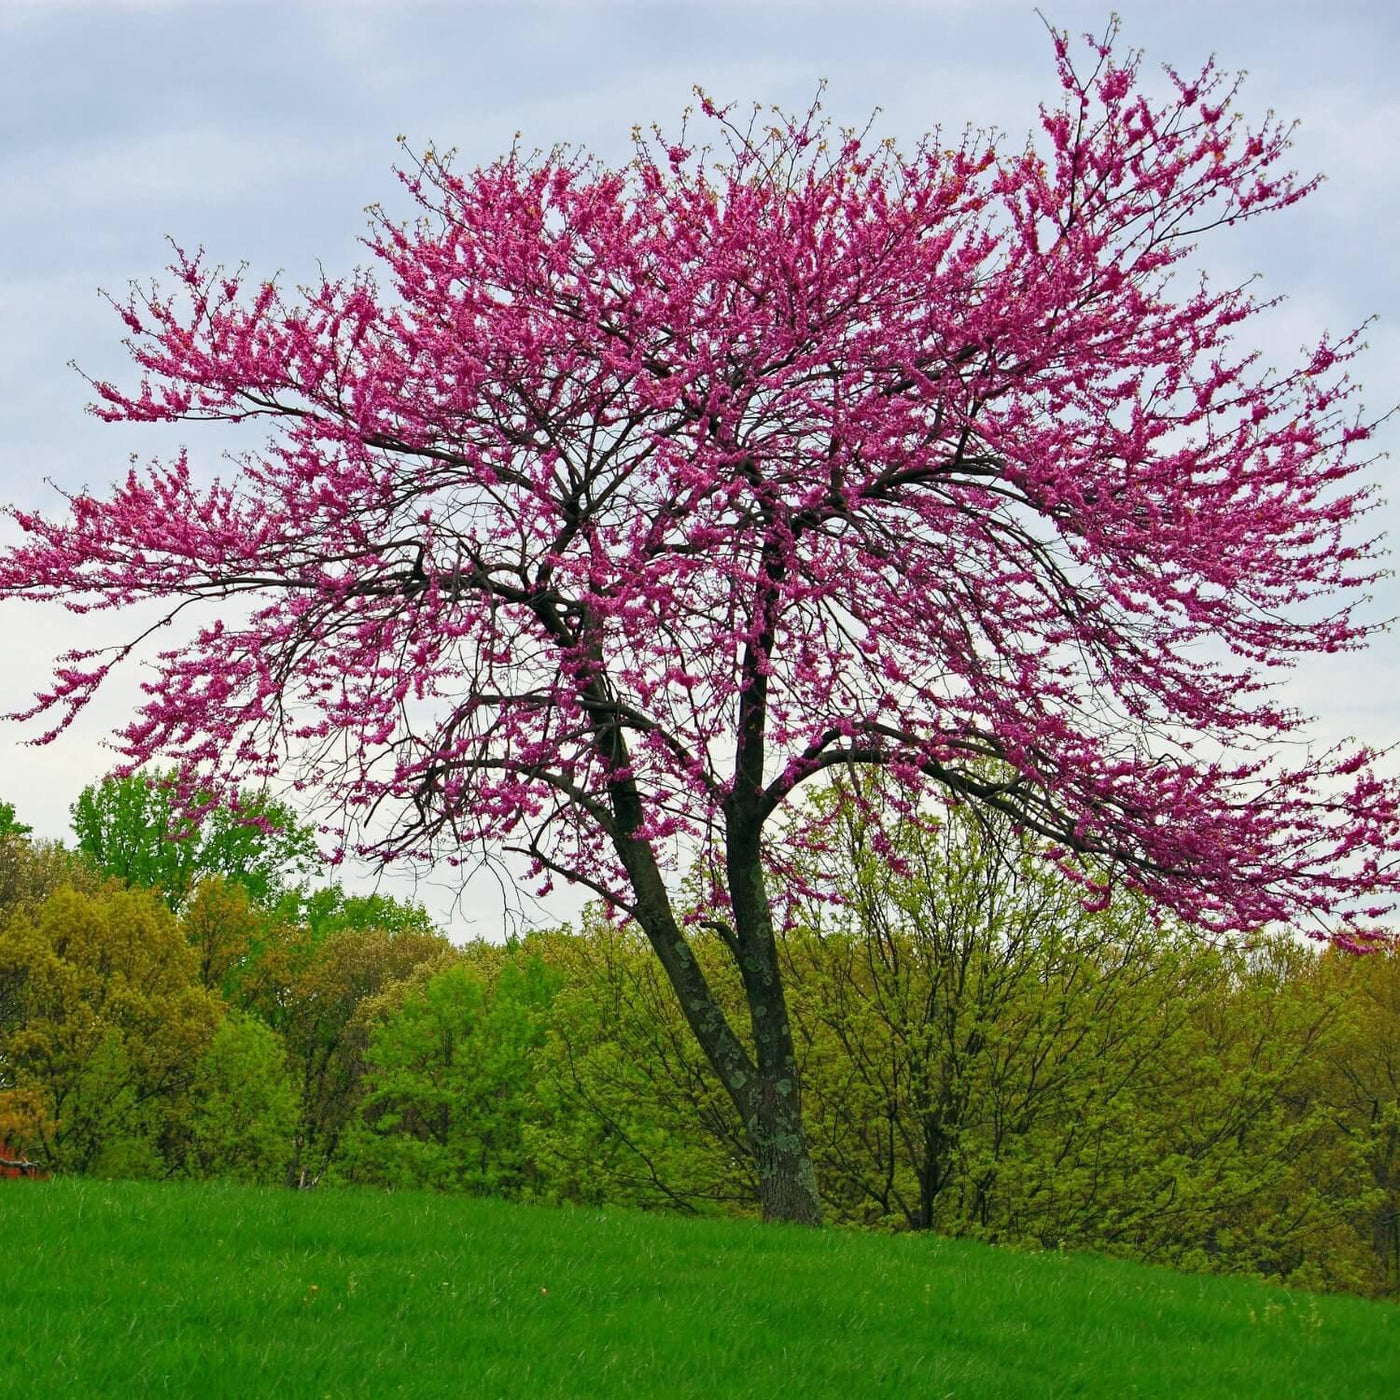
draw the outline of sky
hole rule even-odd
[[[207,427],[106,426],[87,414],[88,377],[123,377],[122,326],[100,295],[161,274],[172,242],[289,283],[363,263],[367,204],[402,205],[393,172],[399,134],[416,149],[457,147],[461,167],[488,162],[519,136],[528,148],[575,142],[608,159],[627,160],[633,124],[674,126],[697,84],[722,103],[760,101],[804,110],[825,79],[824,110],[839,123],[861,125],[878,106],[875,131],[909,142],[930,128],[995,127],[1020,140],[1056,89],[1049,39],[1032,3],[991,0],[634,3],[214,3],[209,0],[0,0],[0,502],[56,508],[60,490],[102,489],[137,459],[168,456],[183,444],[212,475],[222,451],[258,445]],[[1376,316],[1357,375],[1374,414],[1400,402],[1400,87],[1400,7],[1376,0],[1231,0],[1227,3],[1041,0],[1044,17],[1058,27],[1102,32],[1112,7],[1121,18],[1120,44],[1145,49],[1147,69],[1197,69],[1212,51],[1226,68],[1248,70],[1240,108],[1299,119],[1294,165],[1328,178],[1302,205],[1203,245],[1200,261],[1222,279],[1260,273],[1265,292],[1288,297],[1263,328],[1262,349],[1279,357]],[[0,793],[43,838],[67,836],[69,804],[115,760],[102,741],[139,700],[139,672],[117,677],[59,742],[35,748],[32,729],[0,722]],[[1379,747],[1400,743],[1400,665],[1394,633],[1378,637],[1366,653],[1309,662],[1286,676],[1282,698],[1310,714],[1320,742],[1353,735]],[[0,604],[0,714],[24,707],[59,650],[113,638],[114,618],[74,619],[58,608]],[[391,880],[382,888],[421,897],[456,936],[496,936],[520,904],[490,876],[459,889],[445,878],[415,887]],[[1400,495],[1389,483],[1396,464],[1381,460],[1374,473],[1391,499],[1371,520],[1400,537]],[[1386,580],[1365,614],[1375,620],[1400,614],[1400,582]],[[527,919],[569,917],[578,904],[566,894],[549,906],[523,905]],[[1400,428],[1392,419],[1377,446],[1394,451]],[[0,542],[16,537],[12,523],[0,520]],[[368,885],[370,872],[352,872],[347,884]]]

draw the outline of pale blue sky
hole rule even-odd
[[[530,146],[568,140],[625,159],[633,123],[674,122],[698,82],[719,99],[805,105],[825,77],[827,112],[841,122],[859,122],[880,105],[879,131],[910,139],[933,125],[994,124],[1019,138],[1055,89],[1048,39],[1031,2],[749,3],[250,4],[0,0],[0,499],[35,504],[54,499],[43,481],[100,487],[124,470],[129,454],[162,454],[181,441],[211,467],[228,440],[188,427],[175,431],[102,426],[82,412],[89,394],[69,360],[96,375],[121,372],[120,325],[96,292],[161,272],[168,237],[260,274],[346,269],[359,258],[365,204],[399,199],[391,172],[399,132],[416,145],[458,146],[464,165],[497,155],[519,130]],[[1400,217],[1400,6],[1377,0],[1324,3],[1041,0],[1054,24],[1100,31],[1112,7],[1122,16],[1122,43],[1147,49],[1148,65],[1197,66],[1213,50],[1227,67],[1248,69],[1243,109],[1301,118],[1296,165],[1329,173],[1323,190],[1296,210],[1205,245],[1202,261],[1228,275],[1257,271],[1290,300],[1266,328],[1265,348],[1278,354],[1379,313],[1360,373],[1373,409],[1400,401],[1400,274],[1395,253]],[[99,741],[131,709],[135,673],[114,686],[59,744],[35,750],[12,725],[0,728],[0,792],[44,836],[66,835],[68,803],[111,760]],[[1400,741],[1400,674],[1394,637],[1380,638],[1368,654],[1302,668],[1288,681],[1287,698],[1317,716],[1322,739],[1350,733],[1383,745]],[[53,650],[94,634],[56,612],[11,604],[0,609],[0,709],[14,709],[44,680]],[[465,898],[454,931],[498,927],[500,894],[484,883]],[[1400,613],[1400,584],[1378,594],[1375,614]],[[1377,518],[1395,532],[1400,503]]]

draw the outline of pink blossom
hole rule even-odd
[[[137,293],[121,307],[137,372],[127,387],[95,384],[100,418],[261,423],[270,435],[233,483],[199,486],[183,458],[71,502],[58,518],[12,512],[27,538],[0,555],[0,596],[114,611],[148,598],[223,613],[186,646],[158,653],[143,705],[115,741],[125,764],[173,757],[211,786],[281,771],[336,803],[342,847],[372,809],[400,814],[392,833],[360,844],[373,855],[466,858],[472,847],[509,848],[635,912],[652,871],[710,870],[714,907],[727,907],[726,856],[757,841],[771,873],[797,880],[793,850],[823,840],[799,799],[803,785],[855,765],[884,776],[869,792],[870,817],[913,812],[931,793],[1009,811],[1099,903],[1112,877],[1214,930],[1286,920],[1353,944],[1389,911],[1399,883],[1400,793],[1363,746],[1286,762],[1304,721],[1274,699],[1274,667],[1365,643],[1353,606],[1377,568],[1358,520],[1375,502],[1352,367],[1358,335],[1330,338],[1298,365],[1266,369],[1236,338],[1263,307],[1237,286],[1173,281],[1198,236],[1288,207],[1315,187],[1283,169],[1289,128],[1232,117],[1238,84],[1211,64],[1159,102],[1096,41],[1081,75],[1067,37],[1053,35],[1060,96],[1042,114],[1039,146],[922,143],[906,155],[827,132],[814,113],[747,128],[702,96],[719,162],[691,161],[701,142],[646,139],[624,169],[565,150],[460,174],[434,156],[400,173],[424,220],[373,225],[374,268],[293,295],[176,250],[172,290]],[[96,658],[65,657],[28,715],[66,724],[131,645]]]

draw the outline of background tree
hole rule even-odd
[[[821,858],[842,899],[807,909],[779,936],[812,1148],[824,1205],[838,1221],[882,1228],[924,1228],[1016,1246],[1085,1248],[1196,1269],[1264,1275],[1307,1286],[1385,1292],[1384,1255],[1373,1243],[1378,1223],[1388,1249],[1386,1047],[1397,1018],[1367,987],[1393,961],[1386,955],[1321,959],[1286,937],[1210,948],[1128,900],[1091,913],[1006,822],[981,823],[964,807],[939,824],[886,828],[891,848],[877,859],[856,808],[831,794],[839,835]],[[548,1198],[691,1210],[744,1210],[753,1188],[743,1160],[743,1126],[687,1030],[639,931],[588,919],[581,935],[550,936],[543,955],[565,978],[549,1007],[547,1038],[531,1059],[533,1190]],[[727,1010],[743,1005],[742,985],[724,973],[722,941],[710,934],[693,945]]]
[[[184,905],[180,918],[181,927],[195,956],[198,979],[203,986],[237,1003],[241,991],[256,979],[255,960],[269,948],[269,916],[255,907],[245,887],[218,876],[201,881]]]
[[[1350,1214],[1366,1207],[1365,1134],[1347,1131],[1318,1076],[1319,1061],[1348,1052],[1346,999],[1319,981],[1315,956],[1288,938],[1204,947],[1137,900],[1089,912],[1011,824],[961,806],[936,825],[912,822],[874,832],[839,786],[824,801],[834,838],[822,859],[844,895],[835,908],[811,906],[782,942],[817,1161],[826,1200],[844,1218],[1017,1243],[1099,1249],[1167,1262],[1356,1286],[1362,1277]],[[871,847],[874,834],[888,842],[883,859]]]
[[[235,1013],[225,1016],[197,1064],[190,1087],[187,1127],[186,1170],[200,1178],[226,1178],[271,1184],[283,1183],[295,1150],[299,1103],[282,1045],[276,1034],[255,1019]]]
[[[31,914],[18,913],[0,931],[0,1075],[6,1087],[37,1098],[37,1156],[47,1169],[96,1174],[154,1176],[165,1174],[193,1070],[214,1032],[223,1008],[194,979],[194,960],[176,920],[151,892],[110,889],[91,894],[60,888]]]
[[[430,934],[439,932],[427,911],[421,904],[377,892],[362,895],[348,894],[338,883],[291,893],[279,903],[279,913],[304,926],[314,941],[319,941],[340,930],[373,928],[396,933],[412,932]]]
[[[17,916],[31,918],[58,889],[73,888],[92,894],[102,883],[101,878],[87,865],[56,843],[31,841],[15,835],[0,841],[0,941],[7,939],[7,931]],[[14,1048],[8,1044],[7,1028],[17,1027],[24,1012],[24,994],[29,975],[23,958],[0,965],[0,1136],[12,1153],[38,1157],[53,1130],[44,1095],[32,1082],[22,1088],[18,1083],[21,1067]]]
[[[288,882],[307,873],[316,855],[314,834],[286,805],[261,796],[242,798],[233,793],[231,805],[217,805],[210,794],[185,794],[192,807],[182,805],[179,778],[172,772],[107,778],[84,789],[71,810],[78,851],[103,873],[137,886],[159,889],[172,910],[179,910],[201,879],[217,876],[244,889],[255,903],[269,904],[288,892]]]
[[[103,877],[88,864],[56,842],[33,841],[26,839],[12,839],[0,842],[0,928],[4,927],[16,912],[32,912],[58,889],[71,887],[90,894],[104,884]]]
[[[1400,948],[1392,947],[1386,953],[1359,960],[1328,954],[1322,958],[1317,974],[1327,992],[1342,995],[1343,1036],[1331,1039],[1322,1056],[1310,1063],[1316,1075],[1310,1087],[1313,1094],[1335,1114],[1336,1131],[1358,1145],[1363,1171],[1376,1190],[1363,1209],[1357,1210],[1354,1223],[1361,1238],[1370,1244],[1369,1256],[1358,1272],[1367,1290],[1393,1297],[1400,1292]]]
[[[348,1180],[398,1187],[424,1187],[519,1199],[535,1174],[525,1136],[537,1055],[558,978],[537,955],[508,960],[490,976],[478,965],[458,961],[409,987],[392,1014],[369,1033],[359,1118],[347,1132],[339,1170]]]
[[[693,1212],[750,1212],[758,1192],[742,1120],[692,1034],[644,935],[636,927],[609,922],[595,910],[586,916],[580,934],[533,935],[527,942],[563,980],[550,1005],[546,1035],[533,1060],[531,1113],[524,1133],[537,1169],[536,1191],[545,1198]],[[744,1008],[744,989],[725,947],[715,934],[702,932],[690,939],[694,954],[727,1015],[738,1016]]]
[[[288,1173],[290,1184],[315,1185],[336,1159],[342,1134],[358,1108],[369,1036],[377,1020],[375,1000],[422,968],[445,966],[458,955],[442,934],[411,931],[398,932],[372,928],[339,930],[323,940],[307,940],[304,953],[293,945],[289,959],[281,964],[287,980],[259,979],[256,997],[248,998],[248,1008],[281,1035],[300,1100],[300,1113]]]
[[[6,802],[0,802],[0,843],[13,838],[21,838],[29,836],[32,832],[32,828],[27,825],[21,823],[17,820],[13,804]]]
[[[1373,496],[1360,478],[1369,426],[1347,374],[1359,338],[1325,336],[1295,364],[1269,369],[1234,338],[1264,308],[1244,286],[1172,282],[1202,235],[1284,208],[1314,188],[1283,171],[1288,127],[1239,117],[1235,82],[1212,65],[1145,93],[1135,57],[1053,35],[1061,95],[1024,146],[928,137],[907,153],[805,117],[744,120],[701,99],[719,155],[688,132],[639,142],[635,162],[615,170],[574,151],[507,158],[462,177],[430,151],[403,172],[423,218],[406,226],[381,213],[368,240],[383,272],[321,283],[299,298],[179,255],[173,292],[137,290],[121,307],[141,383],[95,387],[111,420],[264,420],[278,435],[233,484],[199,485],[184,456],[52,518],[14,512],[28,539],[0,556],[0,595],[114,609],[145,598],[216,604],[218,618],[155,662],[148,698],[118,744],[132,766],[164,756],[180,764],[187,802],[290,768],[340,812],[345,841],[382,860],[503,849],[595,891],[642,929],[745,1128],[767,1217],[819,1219],[775,931],[812,832],[778,819],[805,781],[839,764],[871,767],[869,817],[909,815],[933,792],[1001,811],[1042,839],[1073,881],[1075,853],[1191,922],[1216,930],[1286,921],[1350,944],[1368,938],[1396,892],[1397,790],[1355,745],[1283,762],[1276,746],[1304,722],[1270,697],[1270,666],[1362,644],[1355,589],[1374,575],[1370,547],[1350,530]],[[742,1035],[706,978],[672,896],[698,854],[711,921],[745,987]],[[134,644],[66,658],[32,710],[63,726]]]
[[[850,789],[840,784],[821,797],[833,839],[821,859],[842,897],[835,910],[809,904],[782,945],[785,972],[799,1002],[800,1055],[823,1148],[818,1160],[829,1190],[860,1218],[959,1233],[969,1219],[989,1218],[988,1198],[1009,1153],[1023,1152],[1031,1131],[1047,1121],[1066,1132],[1062,1155],[1093,1114],[1104,1114],[1133,1078],[1158,1065],[1191,997],[1222,975],[1172,955],[1180,934],[1158,926],[1140,901],[1092,913],[1008,820],[956,807],[939,823],[911,822],[873,830]],[[961,1201],[950,1210],[942,1198],[949,1191]]]
[[[931,1228],[1011,1245],[1064,1246],[1383,1296],[1395,1293],[1397,999],[1394,954],[1320,956],[1284,937],[1207,947],[1128,900],[1090,912],[1019,832],[965,804],[943,818],[870,826],[840,783],[815,805],[836,903],[799,902],[778,938],[820,1192],[835,1219],[882,1228]],[[456,949],[420,930],[412,907],[390,907],[401,928],[358,926],[377,905],[331,892],[319,931],[252,904],[242,887],[206,880],[175,922],[149,892],[124,891],[63,851],[16,840],[16,899],[0,932],[0,1133],[11,1159],[103,1174],[346,1181],[692,1211],[752,1213],[756,1194],[743,1120],[690,1031],[643,933],[592,911],[580,929]],[[740,1019],[746,992],[719,929],[697,928],[690,945],[726,1016]],[[218,987],[249,1011],[224,1012]]]

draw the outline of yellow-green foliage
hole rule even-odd
[[[1361,958],[1330,952],[1319,960],[1316,975],[1325,995],[1336,996],[1342,1005],[1341,1032],[1310,1065],[1310,1088],[1333,1115],[1339,1138],[1358,1146],[1363,1164],[1362,1174],[1374,1189],[1352,1214],[1353,1231],[1345,1238],[1349,1253],[1365,1243],[1364,1291],[1394,1295],[1400,1292],[1400,947]]]
[[[278,1184],[286,1177],[294,1149],[299,1103],[280,1038],[260,1021],[233,1011],[222,1021],[196,1067],[189,1095],[187,1168],[192,1176]]]
[[[589,917],[581,935],[555,935],[530,943],[561,977],[532,1080],[534,1108],[525,1132],[536,1162],[536,1190],[543,1198],[699,1210],[722,1208],[754,1211],[757,1186],[739,1116],[696,1045],[652,952],[635,929]],[[732,1007],[741,995],[731,965],[704,936],[694,939],[695,952],[718,995]]]
[[[493,971],[462,961],[407,984],[397,1006],[370,1032],[358,1119],[347,1134],[337,1172],[346,1180],[380,1185],[419,1187],[518,1197],[534,1175],[524,1139],[524,1122],[530,1107],[535,1054],[542,1038],[558,976],[535,955],[505,964]]]
[[[86,894],[70,888],[54,892],[32,913],[14,913],[0,934],[0,1068],[3,1088],[38,1100],[32,1129],[19,1137],[42,1164],[52,1169],[116,1175],[158,1175],[167,1167],[164,1148],[178,1117],[196,1063],[211,1040],[220,1015],[220,1005],[194,979],[194,961],[177,921],[151,892],[112,889]]]
[[[198,886],[181,914],[181,924],[187,941],[194,953],[199,981],[206,988],[233,994],[242,978],[250,974],[255,953],[265,938],[270,917],[255,908],[246,889],[221,877],[212,877]]]
[[[456,956],[450,943],[439,934],[412,929],[340,928],[319,939],[302,927],[277,925],[269,930],[267,943],[248,972],[245,1008],[262,1017],[282,1037],[301,1105],[289,1166],[289,1177],[303,1184],[318,1181],[335,1159],[342,1134],[358,1108],[375,1000],[424,966],[444,965]]]
[[[837,1221],[889,1228],[922,1228],[1020,1246],[1087,1248],[1212,1271],[1255,1273],[1299,1283],[1377,1293],[1394,1290],[1400,1001],[1393,954],[1360,961],[1275,938],[1247,947],[1208,948],[1125,897],[1104,914],[1087,915],[1072,888],[1003,832],[984,833],[955,813],[934,831],[906,830],[895,853],[901,875],[863,849],[856,826],[826,856],[846,888],[844,907],[803,909],[782,941],[808,1126],[827,1210]],[[581,935],[550,939],[545,955],[564,975],[532,1076],[535,1106],[526,1128],[539,1193],[556,1198],[752,1212],[752,1174],[736,1115],[689,1035],[649,950],[635,931],[590,920]],[[738,999],[705,935],[692,941],[723,999]]]
[[[989,832],[956,810],[934,830],[905,829],[895,845],[900,877],[865,849],[859,825],[849,821],[830,856],[849,901],[837,912],[809,911],[786,941],[795,1021],[803,1038],[807,1112],[828,1203],[841,1218],[965,1234],[995,1242],[1100,1249],[1189,1266],[1267,1274],[1335,1286],[1360,1286],[1366,1273],[1349,1220],[1369,1207],[1361,1137],[1343,1128],[1335,1103],[1319,1092],[1315,1067],[1345,1036],[1342,998],[1317,982],[1315,954],[1287,940],[1262,941],[1254,950],[1204,948],[1127,897],[1097,916],[1085,913],[1071,888],[1004,829]]]
[[[61,888],[76,888],[90,893],[103,886],[104,878],[88,864],[55,842],[32,842],[19,835],[0,836],[0,928],[5,927],[14,913],[22,911],[31,912],[51,894]]]

